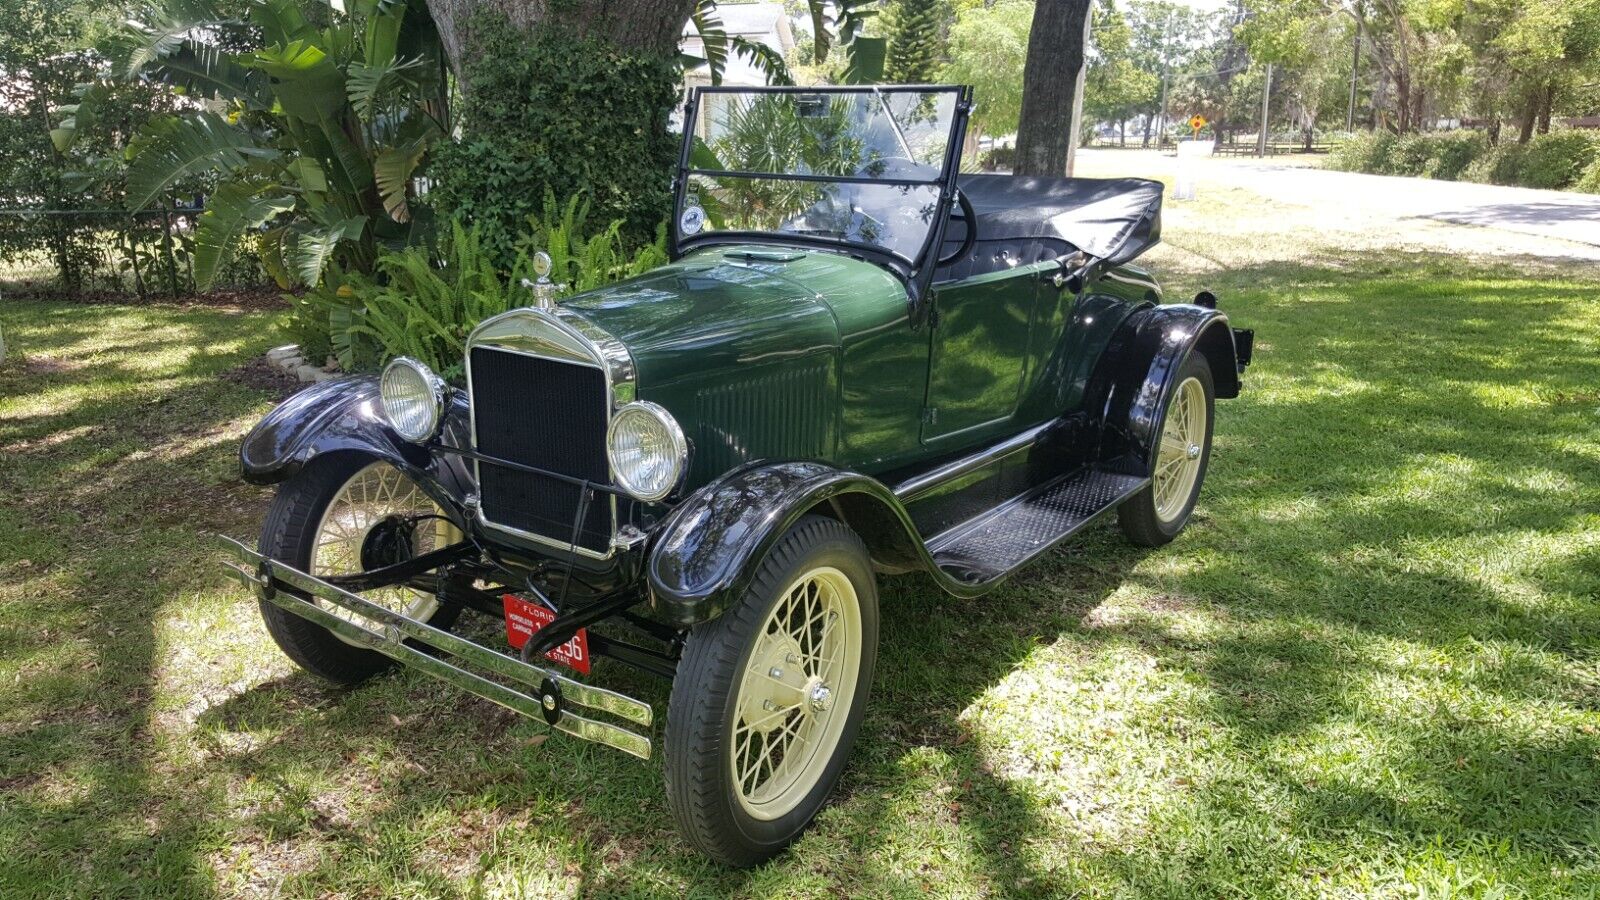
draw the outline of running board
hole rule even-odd
[[[1148,477],[1124,475],[1086,467],[1040,486],[997,507],[931,538],[926,545],[935,562],[947,575],[964,584],[981,584],[1003,577],[1063,541],[1150,483]]]

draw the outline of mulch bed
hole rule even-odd
[[[87,290],[68,293],[58,288],[42,286],[29,286],[18,289],[0,289],[0,301],[52,301],[88,305],[153,306],[172,307],[203,307],[247,311],[274,310],[288,307],[282,290],[272,285],[230,288],[220,288],[201,294],[187,295],[174,298],[164,293],[152,292],[142,299],[131,293],[107,290]]]
[[[267,393],[275,400],[280,401],[305,386],[297,379],[272,366],[265,357],[257,357],[233,369],[221,373],[219,377],[223,380]]]

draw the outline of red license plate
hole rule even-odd
[[[512,648],[520,650],[533,634],[554,620],[555,614],[542,605],[507,593],[503,598],[508,640]],[[584,674],[590,673],[590,658],[588,650],[586,629],[579,629],[570,640],[547,653],[547,658]]]

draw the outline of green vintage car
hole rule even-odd
[[[279,486],[255,548],[233,541],[234,572],[257,592],[269,632],[298,665],[333,682],[354,683],[401,662],[575,736],[649,758],[658,710],[590,681],[591,658],[605,657],[672,681],[663,734],[667,796],[686,840],[717,860],[750,866],[778,852],[811,822],[841,774],[869,696],[880,633],[878,576],[911,573],[958,598],[976,597],[1113,509],[1127,538],[1145,547],[1167,543],[1188,523],[1210,459],[1214,398],[1237,396],[1251,345],[1203,292],[1190,303],[1164,304],[1156,281],[1130,262],[1158,240],[1161,186],[1153,182],[958,174],[970,89],[901,87],[700,89],[688,100],[668,264],[639,278],[569,297],[537,284],[527,306],[486,320],[467,339],[464,384],[450,385],[415,361],[397,358],[381,375],[321,383],[283,402],[246,437],[240,456],[246,480]],[[463,636],[465,614],[504,621],[505,643]]]

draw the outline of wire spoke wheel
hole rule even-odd
[[[388,463],[375,462],[357,471],[334,495],[322,515],[315,532],[310,573],[322,577],[353,574],[397,563],[458,541],[460,535],[435,502],[410,479]],[[364,598],[415,620],[427,622],[439,608],[439,602],[434,594],[405,587],[388,587],[363,592]],[[372,632],[382,628],[353,612],[324,601],[316,601],[337,616]]]
[[[1189,377],[1176,388],[1165,417],[1153,477],[1154,499],[1156,516],[1163,522],[1172,522],[1183,514],[1188,504],[1200,471],[1208,430],[1208,412],[1204,387],[1197,378]]]
[[[717,617],[693,627],[685,639],[670,698],[663,744],[668,801],[685,839],[713,858],[732,865],[755,866],[798,838],[824,806],[844,770],[868,702],[879,633],[878,598],[871,557],[862,538],[841,521],[820,515],[806,515],[788,528],[757,565],[739,599]]]
[[[789,586],[766,619],[742,676],[730,752],[736,794],[745,811],[755,818],[769,820],[791,811],[813,789],[838,745],[855,691],[862,644],[859,602],[852,582],[841,570],[826,566],[808,570]]]

